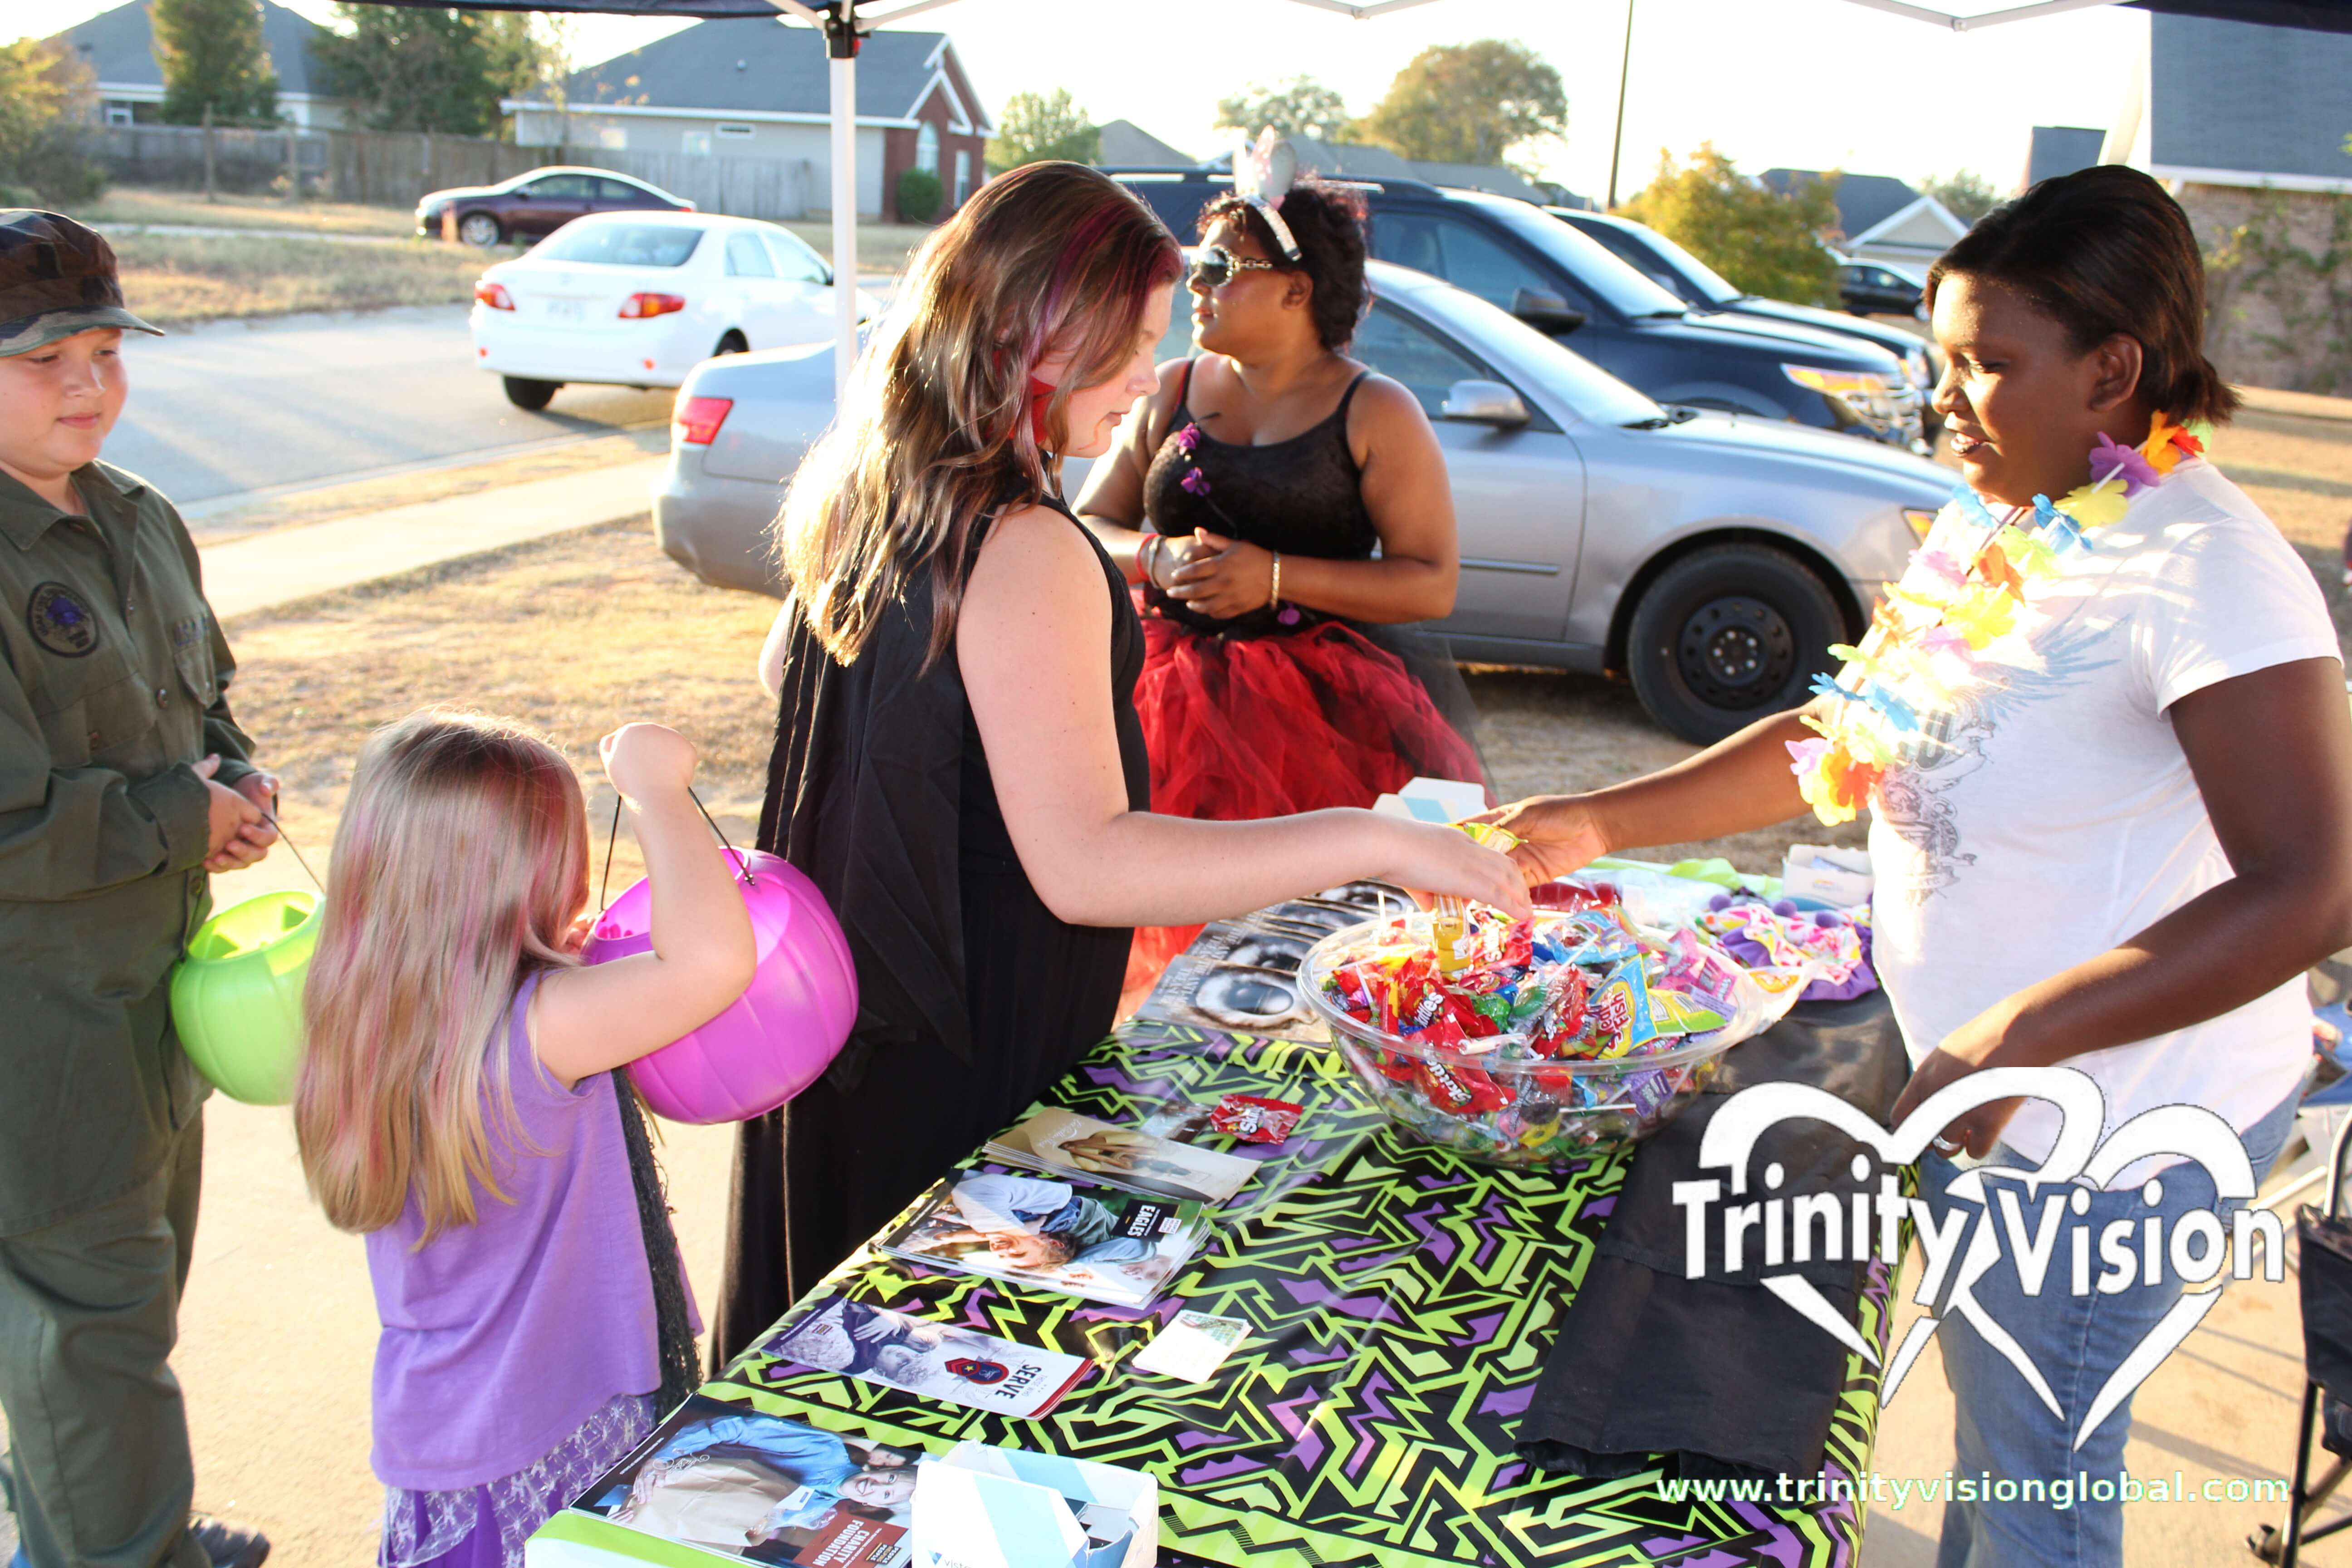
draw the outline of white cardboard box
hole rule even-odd
[[[920,1468],[914,1498],[910,1538],[913,1568],[1157,1568],[1157,1482],[1150,1475],[1122,1468],[967,1441]]]

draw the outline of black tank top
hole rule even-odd
[[[1332,415],[1294,437],[1258,446],[1220,442],[1202,429],[1188,408],[1192,361],[1182,373],[1178,405],[1145,477],[1145,514],[1159,533],[1176,538],[1200,528],[1283,553],[1328,559],[1368,559],[1379,544],[1379,535],[1361,497],[1360,474],[1347,437],[1349,405],[1369,371],[1351,379]],[[1246,636],[1297,631],[1327,618],[1294,605],[1286,623],[1272,605],[1227,621],[1202,616],[1147,584],[1146,601],[1158,614],[1202,631]]]

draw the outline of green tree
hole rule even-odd
[[[556,71],[556,49],[534,33],[529,15],[339,3],[336,29],[316,41],[315,53],[340,94],[359,103],[373,130],[495,135],[504,121],[499,101],[543,86]]]
[[[1785,195],[1739,174],[1732,162],[1705,142],[1684,165],[1663,149],[1657,176],[1619,211],[1671,237],[1746,292],[1806,304],[1835,303],[1837,258],[1822,246],[1822,236],[1836,226],[1835,173],[1823,179],[1802,181]]]
[[[1304,74],[1270,86],[1253,83],[1240,94],[1219,100],[1217,126],[1237,130],[1253,138],[1269,125],[1281,137],[1303,135],[1331,142],[1345,141],[1353,122],[1340,93]]]
[[[1099,158],[1099,130],[1066,88],[1047,95],[1027,92],[1013,94],[999,119],[999,132],[985,144],[984,158],[991,172],[1000,174],[1033,162],[1060,160],[1091,163]]]
[[[1362,139],[1390,148],[1409,159],[1487,165],[1499,165],[1512,150],[1540,139],[1565,136],[1569,111],[1559,73],[1523,43],[1492,39],[1426,47],[1397,74],[1381,102],[1354,129]]]
[[[0,47],[0,185],[11,193],[0,200],[16,205],[27,195],[53,205],[78,203],[95,195],[103,184],[103,174],[89,154],[83,123],[93,84],[89,67],[74,49],[26,37]]]
[[[267,122],[276,121],[278,82],[264,43],[259,0],[152,0],[149,7],[153,51],[165,80],[161,116],[168,123],[199,123],[209,108],[215,122]]]
[[[2001,203],[2002,198],[1987,179],[1972,171],[1960,170],[1948,176],[1929,176],[1921,185],[1923,194],[1932,196],[1964,223],[1972,225]]]

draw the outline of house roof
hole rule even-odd
[[[1859,237],[1917,201],[1919,193],[1904,182],[1894,177],[1841,173],[1834,191],[1841,229],[1847,237]],[[1776,168],[1766,171],[1760,179],[1769,187],[1782,195],[1789,195],[1801,184],[1823,178],[1821,171]]]
[[[2036,126],[2032,129],[2029,154],[2023,184],[2028,187],[2043,180],[2072,173],[2098,164],[2107,132],[2099,129],[2063,126]]]
[[[711,19],[571,75],[566,88],[571,107],[830,118],[830,92],[824,40],[815,29],[767,17]],[[966,101],[955,78],[969,82],[957,58],[953,75],[947,69],[953,46],[944,33],[886,30],[871,33],[858,53],[856,110],[860,121],[898,123],[909,121],[933,91],[947,92],[953,115],[984,135],[994,132],[994,121],[982,103]]]
[[[1866,248],[1930,259],[1940,255],[1967,232],[1969,226],[1933,196],[1922,195],[1867,229],[1849,236],[1843,246],[1850,253]]]
[[[2158,173],[2213,171],[2299,181],[2352,181],[2352,156],[2343,146],[2352,121],[2352,36],[2162,14],[2150,17],[2148,163]]]
[[[83,54],[100,85],[163,90],[163,74],[153,54],[152,31],[145,0],[133,0],[56,35]],[[323,76],[310,54],[310,41],[325,30],[286,7],[261,0],[263,37],[282,95],[324,94]]]
[[[1099,162],[1103,167],[1193,167],[1200,160],[1175,148],[1127,120],[1119,118],[1098,126],[1100,143]]]

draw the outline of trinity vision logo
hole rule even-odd
[[[2284,1236],[2277,1214],[2242,1206],[2227,1227],[2210,1208],[2089,1222],[2092,1194],[2149,1156],[2176,1157],[2203,1165],[2221,1199],[2251,1200],[2257,1181],[2242,1142],[2226,1121],[2204,1106],[2171,1105],[2147,1110],[2101,1137],[2105,1102],[2096,1082],[2077,1069],[2059,1067],[1991,1068],[1936,1092],[1890,1133],[1849,1102],[1812,1086],[1774,1082],[1735,1093],[1715,1115],[1701,1141],[1698,1165],[1726,1176],[1674,1183],[1671,1195],[1684,1215],[1685,1276],[1705,1279],[1714,1256],[1727,1275],[1761,1268],[1760,1285],[1874,1366],[1878,1353],[1795,1266],[1875,1258],[1899,1266],[1901,1222],[1911,1219],[1926,1264],[1912,1300],[1925,1309],[1885,1368],[1881,1401],[1889,1401],[1944,1319],[1957,1314],[2014,1366],[2055,1417],[2064,1415],[2043,1374],[2014,1336],[1974,1296],[1974,1287],[1996,1266],[2014,1268],[2022,1295],[2116,1293],[2175,1278],[2189,1288],[2212,1281],[2234,1260],[2233,1278],[2252,1277],[2257,1235],[2266,1279],[2284,1279]],[[2035,1170],[1985,1164],[1963,1172],[1947,1189],[1955,1201],[1939,1226],[1927,1201],[1901,1195],[1895,1168],[1912,1162],[1951,1121],[1983,1104],[2013,1097],[2044,1100],[2061,1110],[2061,1133],[2048,1159]],[[1781,1195],[1787,1174],[1776,1162],[1760,1172],[1761,1195],[1749,1193],[1750,1155],[1769,1128],[1800,1120],[1826,1123],[1876,1152],[1878,1178],[1872,1189],[1870,1156],[1853,1156],[1850,1189]],[[2118,1366],[2095,1398],[2072,1442],[2079,1447],[2199,1323],[2220,1292],[2186,1290]],[[2165,1172],[2140,1185],[2142,1209],[2158,1209]]]

